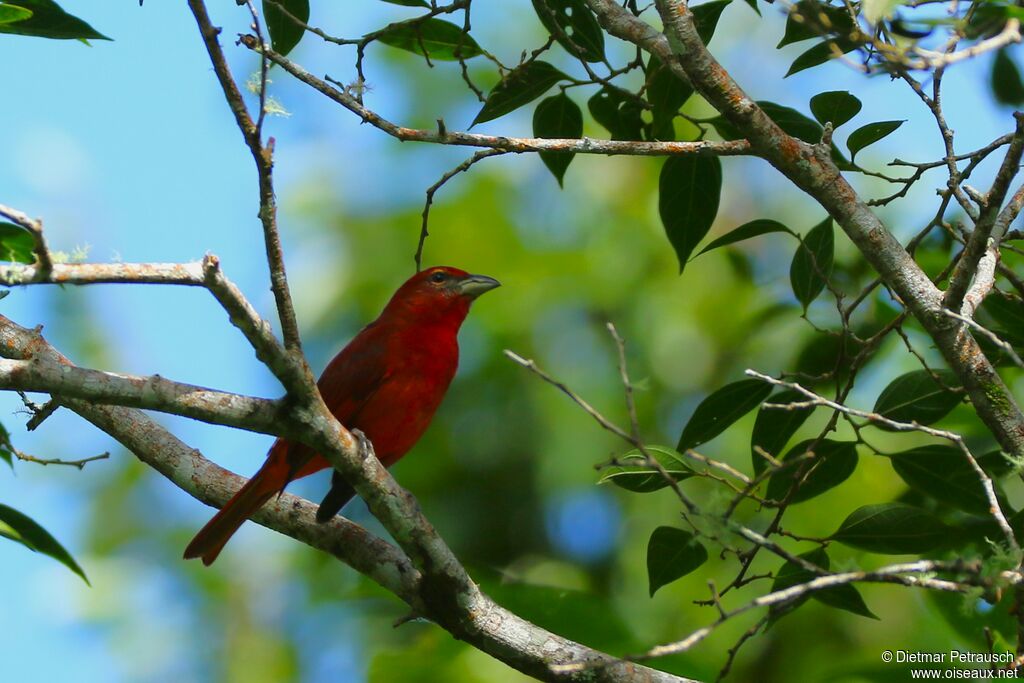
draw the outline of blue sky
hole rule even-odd
[[[85,18],[116,42],[77,43],[0,36],[5,104],[0,115],[0,201],[44,218],[51,246],[66,251],[87,246],[90,261],[188,261],[213,251],[262,313],[273,319],[258,228],[254,170],[216,84],[193,22],[183,3],[63,1],[64,8]],[[249,394],[274,396],[279,388],[209,296],[199,290],[152,287],[97,286],[70,298],[114,345],[109,370],[162,376]],[[396,167],[388,151],[396,144],[308,91],[282,83],[279,96],[293,116],[270,120],[270,133],[278,138],[277,172],[285,246],[294,274],[306,263],[343,263],[348,254],[323,253],[290,214],[291,189],[315,175],[334,185],[351,210],[421,201],[423,189],[463,153],[446,150],[422,165]],[[77,579],[49,560],[7,545],[0,547],[0,581],[4,606],[0,613],[0,676],[24,682],[70,679],[83,683],[129,680],[105,633],[76,619],[74,594],[82,589]],[[748,46],[776,43],[780,21],[750,31],[750,9],[738,3],[727,11],[714,47],[755,98],[772,98],[805,111],[808,98],[820,90],[849,88],[861,94],[866,106],[856,123],[901,117],[913,120],[894,137],[902,157],[936,158],[937,138],[911,92],[878,77],[867,84],[851,70],[835,65],[786,80],[782,94],[772,89],[790,61],[804,46],[789,48],[786,58],[752,59]],[[0,473],[0,501],[32,514],[72,549],[76,548],[83,500],[75,486],[88,472],[21,465],[14,476]],[[1009,117],[992,105],[976,69],[954,69],[947,80],[947,112],[966,149],[982,144],[1009,128]],[[24,434],[17,398],[0,394],[0,417],[26,451],[72,458],[108,450],[108,440],[72,417],[57,414],[39,433]],[[167,418],[178,435],[230,467],[251,472],[268,443],[267,437]],[[58,348],[71,349],[83,330],[68,325],[52,302],[73,293],[40,287],[18,290],[0,303],[1,313],[24,325],[41,324]],[[516,19],[533,10],[525,0],[517,3],[482,3],[474,22],[480,43],[502,45],[514,60],[518,36],[530,33]],[[347,19],[351,36],[378,26],[398,9],[367,0],[365,11]],[[398,120],[416,107],[401,94],[380,86],[371,93],[372,104]],[[482,126],[483,130],[527,134],[528,113]],[[758,161],[744,161],[753,190],[769,186],[770,169]],[[255,68],[251,57],[224,39],[238,76],[245,77]],[[216,21],[244,27],[244,17],[232,2],[220,2]],[[322,58],[324,47],[304,43],[295,54],[300,61]],[[204,507],[186,500],[176,508],[199,521],[207,515]],[[889,213],[896,230],[908,235],[901,222],[913,214]],[[297,275],[294,287],[313,290],[315,282]],[[315,309],[317,299],[307,292],[300,300]],[[918,196],[930,199],[933,185],[925,183]],[[380,67],[379,79],[386,83],[389,67]],[[376,179],[385,174],[392,180],[384,186]],[[331,26],[331,15],[318,20]]]

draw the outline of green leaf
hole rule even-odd
[[[88,580],[84,572],[74,559],[56,539],[32,519],[20,512],[5,505],[0,504],[0,535],[23,545],[31,550],[48,556],[63,564],[77,574],[88,584]]]
[[[547,62],[533,61],[521,65],[508,73],[502,81],[493,88],[471,126],[495,119],[519,108],[539,97],[559,81],[568,78],[565,74]]]
[[[647,99],[651,106],[653,137],[660,140],[671,140],[675,138],[673,122],[680,109],[693,93],[693,88],[678,78],[658,60],[652,56],[648,64],[647,73]]]
[[[993,94],[998,102],[1012,106],[1018,106],[1024,103],[1024,86],[1019,69],[1012,58],[1008,49],[1004,48],[997,51],[992,64],[990,83]]]
[[[648,542],[647,555],[647,566],[649,582],[649,592],[652,597],[658,589],[692,572],[706,562],[708,558],[707,550],[688,532],[673,527],[661,526],[654,530]]]
[[[809,439],[796,445],[782,458],[783,462],[790,461],[809,452],[813,445],[814,458],[810,462],[811,469],[804,475],[798,489],[790,499],[789,503],[799,503],[815,497],[841,484],[852,474],[856,467],[858,459],[855,442],[841,442],[823,439],[814,445],[816,439]],[[766,496],[772,500],[782,501],[792,486],[799,471],[808,466],[808,461],[776,471],[770,478]]]
[[[8,23],[0,23],[0,33],[5,33],[54,39],[111,40],[97,31],[84,21],[66,12],[53,0],[17,0],[16,6],[31,12],[31,17]]]
[[[477,42],[461,27],[440,19],[432,18],[422,22],[396,24],[379,36],[378,40],[387,45],[423,56],[432,61],[456,61],[460,59],[468,59],[481,55],[482,51]]]
[[[599,480],[598,484],[612,483],[626,490],[637,493],[648,493],[668,487],[669,483],[655,467],[647,466],[645,456],[636,448],[617,458],[623,465],[608,468]],[[662,446],[647,446],[646,450],[669,474],[674,481],[680,481],[694,475],[694,471],[684,463],[680,455],[670,448]]]
[[[792,437],[813,412],[813,406],[789,410],[785,409],[766,408],[762,406],[757,415],[751,437],[751,453],[753,470],[757,476],[767,467],[767,460],[754,450],[757,446],[776,458],[780,457],[785,446]],[[784,389],[766,399],[765,403],[778,404],[787,404],[805,401],[807,397],[793,389]]]
[[[0,459],[7,463],[7,464],[12,471],[14,469],[13,460],[13,455],[8,449],[4,447],[0,447]]]
[[[880,20],[891,18],[897,8],[904,4],[905,0],[863,0],[861,7],[862,14],[870,24],[877,24]]]
[[[10,223],[0,222],[0,261],[25,263],[30,264],[35,263],[34,248],[34,239],[28,231],[16,225]]]
[[[271,38],[271,45],[274,51],[282,55],[290,53],[303,37],[305,29],[294,21],[288,14],[300,20],[304,23],[308,23],[310,14],[309,0],[277,0],[277,3],[264,0],[263,5],[264,19]]]
[[[711,2],[707,2],[691,7],[694,24],[699,36],[704,44],[707,45],[711,42],[721,15],[724,10],[731,2],[731,0],[715,0]]]
[[[601,62],[604,58],[604,34],[599,24],[587,5],[583,0],[533,0],[533,5],[541,22],[555,40],[572,55],[588,62]]]
[[[769,608],[770,623],[793,610],[808,599],[813,598],[824,604],[870,618],[879,619],[876,615],[870,611],[857,589],[851,584],[844,584],[802,595],[786,605],[774,605]],[[816,579],[817,575],[794,562],[787,560],[776,573],[771,592],[783,590]],[[799,555],[800,558],[827,571],[830,566],[830,559],[823,547]]]
[[[941,419],[960,403],[961,399],[959,394],[947,388],[958,386],[958,381],[953,373],[947,370],[939,370],[934,373],[943,383],[938,382],[931,372],[921,369],[897,377],[883,390],[876,401],[873,411],[892,420],[905,423],[914,422],[923,425],[929,425]],[[877,425],[883,429],[888,429],[881,425]]]
[[[785,75],[786,78],[800,72],[825,63],[837,57],[837,52],[845,54],[857,48],[861,44],[846,38],[840,38],[832,40],[826,40],[810,48],[796,58]]]
[[[0,24],[6,24],[25,20],[32,16],[31,10],[16,5],[6,4],[0,4]]]
[[[643,110],[639,104],[618,90],[610,87],[604,86],[588,100],[588,108],[595,121],[608,130],[613,140],[626,140],[633,141],[642,139],[643,122],[641,116]]]
[[[801,242],[791,262],[790,275],[791,284],[794,294],[805,310],[823,290],[832,271],[834,256],[834,240],[832,218],[827,218],[811,230]]]
[[[846,91],[828,91],[816,95],[810,99],[810,109],[816,120],[823,125],[830,121],[835,129],[851,120],[862,109],[862,104],[859,99]]]
[[[852,547],[880,554],[920,554],[939,548],[954,530],[923,509],[898,503],[861,506],[847,517],[831,539]]]
[[[533,123],[534,136],[540,138],[578,138],[582,136],[583,128],[582,111],[564,92],[541,101],[534,112]],[[551,152],[540,152],[539,157],[556,178],[562,187],[564,175],[575,154]]]
[[[943,503],[951,505],[967,512],[986,513],[989,509],[989,503],[980,479],[960,449],[953,446],[936,444],[923,446],[889,455],[890,461],[895,471],[910,487]],[[997,452],[978,459],[980,465],[985,469],[992,466],[1000,467],[1006,460]]]
[[[671,157],[664,162],[659,179],[659,213],[667,235],[676,253],[681,274],[693,250],[710,230],[718,211],[722,181],[721,161],[715,156],[686,156],[682,157]]]
[[[776,47],[780,48],[790,44],[813,38],[819,38],[825,35],[836,33],[843,36],[849,35],[854,29],[853,21],[847,12],[845,8],[824,4],[816,0],[800,0],[791,7],[788,15],[783,38]]]
[[[755,379],[746,379],[725,385],[708,396],[699,404],[683,430],[676,450],[681,453],[713,439],[765,400],[771,392],[772,385]]]
[[[902,120],[894,120],[892,121],[885,121],[868,124],[856,130],[848,136],[847,146],[851,154],[851,160],[855,159],[856,154],[864,148],[886,137],[899,128],[904,121]]]
[[[697,256],[714,249],[765,234],[783,232],[793,234],[789,228],[777,221],[766,219],[758,219],[744,224],[711,242],[700,251]]]
[[[813,144],[820,142],[823,132],[821,125],[794,109],[767,101],[758,101],[758,105],[784,132],[805,142]],[[724,140],[735,140],[744,137],[722,116],[718,116],[709,121]]]
[[[411,7],[428,7],[429,9],[429,4],[424,0],[381,0],[384,2],[397,5]]]

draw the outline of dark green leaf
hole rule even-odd
[[[271,44],[274,51],[282,55],[290,53],[303,37],[305,29],[291,18],[298,18],[302,23],[308,23],[310,14],[309,0],[278,0],[274,2],[263,0],[263,9],[265,22],[271,38]]]
[[[25,20],[32,16],[31,10],[12,4],[0,4],[0,24],[12,23]]]
[[[661,140],[671,140],[675,138],[673,122],[675,117],[685,102],[693,93],[694,89],[677,77],[653,56],[648,64],[647,75],[647,98],[652,108],[652,116],[653,138]]]
[[[922,425],[929,425],[939,420],[950,412],[961,400],[960,395],[949,388],[958,386],[958,382],[954,374],[947,370],[934,371],[941,383],[928,371],[923,369],[908,373],[896,378],[881,392],[874,406],[874,412],[897,422],[916,422]]]
[[[637,493],[646,493],[656,491],[668,486],[669,482],[655,467],[646,465],[646,457],[638,450],[633,450],[618,458],[623,465],[608,468],[597,483],[602,484],[610,482],[626,490]],[[666,471],[674,481],[680,481],[694,475],[694,471],[683,462],[681,456],[672,449],[662,446],[647,446],[646,450]]]
[[[604,60],[604,36],[603,31],[584,0],[533,0],[533,5],[541,22],[551,35],[572,55],[589,62],[598,62]]]
[[[0,261],[17,262],[30,264],[34,263],[35,259],[33,251],[34,247],[34,240],[29,232],[14,224],[0,222]]]
[[[1024,342],[1024,304],[1018,299],[993,291],[990,296],[986,297],[981,307],[984,314],[992,318],[1001,337],[1012,343],[1017,344]]]
[[[813,412],[812,406],[789,410],[760,407],[751,435],[751,454],[754,473],[759,474],[768,466],[765,458],[756,452],[755,447],[759,447],[775,458],[779,458],[786,444]],[[793,389],[784,389],[769,397],[764,403],[777,404],[787,404],[805,401],[807,397]]]
[[[773,606],[770,610],[770,622],[791,611],[809,598],[813,598],[824,604],[870,618],[879,619],[868,608],[856,588],[851,584],[844,584],[821,590],[807,593],[785,606]],[[818,576],[793,561],[786,561],[776,573],[771,593],[813,580]],[[799,555],[800,558],[825,570],[829,569],[831,561],[822,547]]]
[[[792,136],[812,144],[820,142],[823,132],[821,125],[792,108],[783,106],[769,101],[756,102],[762,109],[783,131]],[[718,116],[709,121],[724,140],[735,140],[743,137],[723,116]]]
[[[4,33],[55,39],[111,40],[97,31],[84,21],[66,12],[53,0],[17,0],[16,5],[32,12],[32,17],[11,23],[0,23],[0,33]]]
[[[721,161],[716,157],[708,156],[669,157],[663,164],[659,180],[659,213],[667,235],[677,255],[681,274],[693,250],[710,230],[718,211],[722,181]]]
[[[898,503],[862,506],[849,515],[831,539],[852,547],[880,554],[915,554],[927,552],[940,547],[953,530],[931,514],[919,508]]]
[[[0,447],[0,459],[7,463],[7,464],[13,471],[13,455],[8,449],[4,447]]]
[[[744,0],[758,16],[762,16],[760,11],[757,5],[757,0]]]
[[[767,492],[767,498],[782,501],[792,486],[798,473],[802,469],[806,472],[797,490],[788,502],[799,503],[815,497],[839,485],[851,475],[856,467],[858,459],[855,442],[841,442],[823,439],[814,446],[815,438],[796,444],[782,459],[784,463],[804,455],[812,449],[815,455],[812,460],[787,467],[776,472],[770,477]]]
[[[534,112],[533,127],[534,136],[541,138],[579,138],[583,131],[583,120],[581,110],[564,92],[541,101]],[[539,157],[554,175],[561,187],[565,173],[575,154],[551,152],[541,152]]]
[[[1018,106],[1024,103],[1024,86],[1019,69],[1012,58],[1008,49],[1004,48],[996,52],[992,65],[990,84],[992,91],[997,101],[1010,106]]]
[[[642,140],[642,135],[643,122],[641,117],[642,109],[638,103],[614,88],[604,86],[588,101],[588,108],[595,121],[607,129],[614,140]]]
[[[968,512],[986,513],[990,506],[979,477],[959,448],[947,445],[927,445],[893,454],[888,456],[895,471],[910,487],[940,501]],[[992,464],[998,465],[1006,460],[997,452],[998,459],[987,456]]]
[[[845,54],[857,48],[861,44],[845,38],[840,38],[833,40],[827,40],[810,48],[796,58],[785,75],[787,77],[829,61],[837,56],[837,52]]]
[[[387,45],[421,55],[432,61],[455,61],[459,59],[467,59],[483,54],[477,42],[460,26],[434,17],[423,22],[395,24],[392,28],[381,34],[378,40]]]
[[[828,5],[815,0],[800,0],[791,7],[787,19],[784,35],[777,47],[781,47],[797,42],[830,34],[848,35],[853,31],[854,27],[852,19],[844,8]]]
[[[990,37],[1000,32],[1004,27],[1009,16],[1009,12],[1012,8],[994,3],[980,3],[971,14],[964,31],[965,36],[971,40]]]
[[[886,137],[899,128],[904,121],[902,120],[895,120],[893,121],[885,121],[868,124],[856,130],[848,136],[847,146],[851,154],[851,160],[853,160],[858,152],[864,148]]]
[[[429,7],[429,4],[424,0],[381,0],[384,2],[397,5],[412,7]]]
[[[747,379],[725,385],[708,396],[699,404],[683,430],[676,450],[681,453],[713,439],[765,400],[771,392],[771,385],[756,379]]]
[[[832,271],[834,256],[834,238],[831,218],[827,218],[809,232],[798,247],[791,264],[790,273],[791,285],[795,296],[805,310],[823,290]]]
[[[810,99],[810,109],[816,120],[823,125],[830,121],[835,129],[851,120],[862,109],[862,104],[859,99],[846,91],[831,91],[818,94]]]
[[[726,6],[730,4],[731,0],[715,0],[711,2],[707,2],[691,7],[694,23],[699,36],[704,44],[708,45],[712,39],[721,15]]]
[[[0,535],[17,542],[32,550],[48,556],[60,562],[77,574],[88,584],[88,580],[82,569],[73,558],[56,539],[32,519],[20,512],[5,505],[0,504]]]
[[[782,232],[792,234],[791,230],[784,225],[776,221],[767,219],[758,219],[744,224],[711,242],[700,251],[697,256],[714,249],[765,234]]]
[[[698,568],[707,561],[708,555],[704,546],[697,541],[692,534],[677,528],[664,526],[656,528],[649,540],[647,551],[647,566],[649,581],[649,590],[651,597],[661,587],[686,575]]]
[[[546,62],[540,61],[533,61],[524,64],[509,72],[501,82],[493,88],[472,124],[474,125],[495,119],[517,109],[542,95],[560,80],[567,78],[565,74]]]

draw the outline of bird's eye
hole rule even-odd
[[[435,272],[430,278],[431,281],[435,283],[443,283],[446,279],[446,275],[442,272]]]

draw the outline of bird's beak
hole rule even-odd
[[[473,274],[464,278],[458,283],[457,287],[460,294],[474,299],[487,292],[500,286],[502,284],[497,280],[488,276]]]

